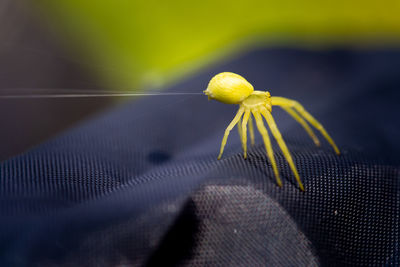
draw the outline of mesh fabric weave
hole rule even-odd
[[[306,189],[301,193],[278,147],[273,145],[283,184],[282,189],[277,186],[260,137],[249,150],[248,159],[244,160],[237,131],[232,131],[222,160],[216,160],[224,130],[236,112],[237,107],[207,100],[205,96],[163,96],[142,98],[103,114],[21,155],[0,163],[0,266],[105,266],[121,264],[139,265],[244,266],[291,266],[340,265],[365,266],[400,265],[400,212],[399,123],[400,53],[396,51],[364,51],[336,50],[320,52],[285,49],[266,49],[254,51],[168,89],[174,92],[199,92],[205,89],[210,77],[221,71],[230,71],[241,74],[259,90],[268,90],[273,95],[296,99],[325,126],[344,154],[338,157],[324,140],[321,148],[317,148],[299,125],[279,108],[274,108],[273,115],[293,157]]]

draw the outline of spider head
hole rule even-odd
[[[239,104],[251,94],[254,90],[253,86],[245,79],[241,76],[237,74],[229,72],[224,72],[216,75],[211,79],[206,90],[202,91],[207,95],[209,99],[214,99],[224,103],[231,104]]]
[[[270,112],[272,111],[271,94],[267,91],[255,91],[241,103],[246,108],[252,110],[256,110],[261,108],[265,108]]]

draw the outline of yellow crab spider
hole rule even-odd
[[[239,104],[239,109],[236,115],[226,129],[223,138],[218,159],[220,159],[227,141],[228,135],[233,128],[237,123],[245,158],[247,157],[247,123],[249,126],[251,144],[254,145],[254,133],[252,119],[253,114],[256,123],[256,127],[262,136],[267,154],[272,166],[275,177],[278,185],[282,187],[282,182],[280,178],[271,143],[268,131],[264,124],[262,117],[265,119],[269,127],[292,171],[301,190],[304,191],[304,187],[302,183],[291,155],[271,114],[272,110],[272,106],[280,106],[302,126],[318,147],[320,142],[307,122],[318,129],[339,156],[340,151],[330,136],[320,123],[309,113],[297,101],[281,97],[271,97],[270,93],[266,91],[255,91],[252,85],[240,75],[229,72],[224,72],[216,75],[211,79],[206,90],[203,92],[210,98],[228,104]]]

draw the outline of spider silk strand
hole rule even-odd
[[[0,98],[5,99],[42,98],[88,98],[111,97],[126,97],[149,96],[168,96],[191,95],[202,95],[202,93],[180,92],[134,92],[134,93],[127,91],[126,92],[98,91],[93,90],[93,92],[83,91],[83,89],[81,94],[79,90],[75,90],[63,89],[65,91],[62,93],[51,93],[43,92],[43,89],[37,89],[38,93],[33,93],[30,89],[31,93],[25,94],[21,93],[17,94],[13,93],[5,94],[0,89]],[[54,90],[49,90],[49,92],[54,92]],[[74,93],[68,93],[68,91],[72,91]]]

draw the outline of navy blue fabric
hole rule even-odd
[[[221,71],[231,71],[241,74],[259,90],[268,90],[273,95],[296,99],[324,125],[341,149],[342,155],[338,157],[324,140],[318,149],[301,127],[279,108],[274,108],[273,115],[292,154],[307,192],[300,191],[284,158],[274,142],[274,149],[283,182],[282,189],[277,186],[261,138],[257,135],[256,146],[249,148],[248,159],[243,159],[237,131],[232,131],[222,160],[216,160],[224,130],[237,111],[237,107],[207,100],[207,96],[153,96],[134,100],[83,123],[78,127],[23,154],[0,163],[0,262],[1,266],[104,266],[126,264],[135,266],[180,265],[207,266],[264,265],[271,266],[330,265],[375,266],[400,265],[400,210],[399,125],[400,51],[357,51],[341,49],[321,51],[282,49],[260,49],[244,55],[227,63],[215,66],[168,89],[174,92],[200,92],[205,89],[210,78]]]

